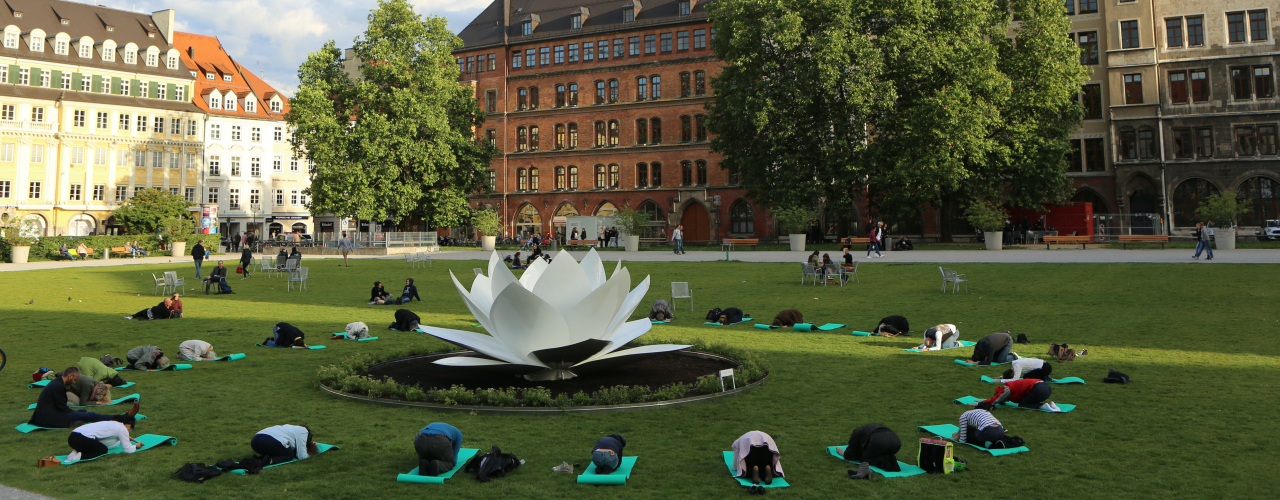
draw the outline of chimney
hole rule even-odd
[[[164,35],[166,42],[173,45],[173,32],[176,13],[172,8],[167,10],[157,11],[152,14],[152,18],[155,25]]]
[[[194,62],[195,59],[194,54],[194,46],[188,47],[187,51],[190,59],[191,58]]]

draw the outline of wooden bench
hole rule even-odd
[[[112,255],[127,256],[131,256],[132,254],[128,247],[111,247],[109,250]]]
[[[855,244],[863,245],[867,245],[871,242],[870,238],[845,238],[842,244],[847,244],[851,246]]]
[[[1117,235],[1118,241],[1122,243],[1122,248],[1127,249],[1127,243],[1159,243],[1164,250],[1164,245],[1169,242],[1169,237],[1166,235]]]
[[[599,241],[594,239],[588,240],[567,240],[565,246],[567,247],[586,246],[593,247],[598,245]]]
[[[1087,249],[1087,243],[1094,237],[1088,236],[1045,236],[1041,239],[1046,243],[1046,249],[1049,249],[1051,244],[1081,244],[1083,249]]]
[[[726,238],[722,240],[722,250],[733,250],[735,245],[748,245],[753,247],[753,249],[759,244],[759,240],[755,238],[745,239],[738,239]]]

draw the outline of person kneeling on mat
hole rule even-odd
[[[362,322],[356,322],[347,324],[345,330],[346,338],[350,340],[357,340],[371,337],[370,336],[368,326]]]
[[[69,464],[84,460],[89,460],[108,454],[109,450],[119,446],[125,454],[133,454],[136,450],[136,444],[130,436],[135,420],[132,416],[120,422],[116,421],[104,421],[86,424],[79,427],[72,431],[67,440],[68,444],[73,450],[63,463]]]
[[[608,474],[618,469],[621,464],[623,456],[623,450],[626,444],[626,440],[620,435],[616,434],[612,434],[599,439],[593,448],[592,457],[592,462],[595,466],[595,474]]]
[[[81,375],[79,368],[72,366],[63,371],[60,375],[49,382],[42,390],[37,400],[36,407],[28,423],[36,426],[48,428],[69,428],[73,422],[97,422],[109,420],[123,422],[134,417],[138,412],[140,405],[136,402],[129,411],[120,415],[103,415],[81,410],[74,411],[69,408],[67,395],[68,387],[73,387]]]
[[[170,365],[169,360],[161,349],[155,346],[148,345],[136,347],[130,350],[126,353],[127,364],[134,369],[142,371],[152,371],[162,369]]]
[[[1007,381],[998,380],[995,393],[991,398],[976,404],[988,403],[994,406],[1001,404],[1007,401],[1016,403],[1019,408],[1035,409],[1042,409],[1050,411],[1060,411],[1057,405],[1052,402],[1045,402],[1052,395],[1052,390],[1047,382],[1037,379],[1022,379]]]
[[[976,343],[971,359],[964,362],[973,365],[989,366],[994,363],[1006,363],[1018,358],[1017,354],[1011,352],[1013,339],[1008,332],[999,332],[988,335]]]
[[[735,477],[746,479],[750,479],[753,485],[749,491],[753,494],[764,494],[764,488],[758,485],[762,482],[767,485],[771,485],[774,477],[785,477],[780,462],[780,453],[774,440],[767,434],[760,431],[751,431],[738,438],[732,445],[733,460]]]
[[[105,384],[110,387],[117,387],[127,384],[112,367],[124,364],[124,361],[105,354],[101,360],[83,356],[76,364],[80,371],[82,378],[87,377],[95,381]],[[51,380],[61,375],[42,368],[40,379]]]
[[[192,361],[215,360],[217,357],[210,343],[200,340],[189,340],[179,344],[179,359]]]
[[[649,317],[650,321],[670,321],[675,319],[670,305],[667,300],[659,299],[653,303]]]
[[[463,435],[458,429],[448,424],[436,422],[428,425],[419,432],[414,440],[414,448],[419,458],[418,474],[422,476],[437,476],[453,469],[457,463],[457,456],[461,447]]]
[[[1007,431],[995,417],[990,412],[993,406],[991,403],[984,402],[976,404],[977,409],[967,411],[960,416],[958,425],[959,431],[952,435],[952,439],[960,443],[971,443],[986,448],[990,448],[992,443],[999,441],[1005,437]]]
[[[741,309],[734,307],[730,307],[721,311],[718,321],[721,325],[731,325],[742,321],[744,317],[744,313]]]
[[[901,450],[901,442],[898,436],[890,429],[882,425],[873,423],[856,428],[852,433],[843,455],[846,460],[859,462],[858,472],[850,471],[850,479],[869,479],[871,474],[870,467],[874,466],[884,471],[897,472],[901,470],[895,455]]]
[[[804,322],[803,316],[801,312],[795,309],[786,309],[777,314],[773,320],[772,326],[783,327],[790,327]]]
[[[873,331],[875,333],[882,336],[891,337],[908,334],[910,330],[908,321],[904,316],[894,315],[882,319]]]
[[[960,347],[958,328],[953,324],[941,324],[924,331],[924,344],[918,347],[919,350],[937,351],[938,350]]]
[[[260,431],[253,437],[250,444],[254,453],[266,457],[262,462],[263,467],[297,460],[302,460],[319,453],[313,434],[307,426],[281,425],[267,428]]]
[[[1042,360],[1035,358],[1019,358],[1012,361],[1012,368],[1004,372],[1002,379],[1006,382],[1021,379],[1036,379],[1044,381],[1051,381],[1052,365]]]
[[[404,332],[409,332],[419,328],[420,317],[411,311],[404,309],[400,309],[395,312],[394,316],[395,320],[388,328],[392,330],[396,330]]]
[[[284,322],[279,322],[273,328],[273,336],[264,340],[263,345],[270,347],[281,347],[304,348],[308,347],[305,343],[305,334],[298,328]]]

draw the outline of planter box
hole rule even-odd
[[[495,247],[496,240],[496,236],[482,236],[482,251],[489,252],[494,251]]]
[[[984,232],[985,245],[987,250],[1002,250],[1002,232],[998,231],[994,232]]]
[[[187,242],[183,241],[170,242],[171,256],[176,257],[181,257],[185,253],[186,247],[186,243]]]
[[[1237,229],[1232,229],[1216,229],[1214,236],[1215,248],[1218,250],[1236,250],[1236,237]]]
[[[628,252],[634,252],[639,251],[639,235],[632,235],[630,236],[624,236],[624,250]]]
[[[797,251],[801,252],[805,251],[806,239],[806,235],[802,233],[803,234],[793,234],[789,235],[789,239],[790,247],[791,251]]]
[[[15,264],[23,264],[27,263],[29,258],[30,246],[13,246],[11,249],[11,262]]]

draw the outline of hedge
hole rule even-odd
[[[61,236],[41,237],[31,247],[28,261],[39,261],[66,260],[58,251],[63,242],[74,256],[76,247],[82,242],[89,248],[94,248],[98,252],[90,258],[100,259],[104,251],[108,251],[113,247],[124,247],[136,240],[151,256],[155,256],[160,250],[159,240],[153,235],[102,235],[98,236]],[[0,239],[0,262],[10,262],[12,244],[8,241]],[[192,238],[183,254],[190,255],[190,250],[199,238]],[[210,237],[205,239],[209,241],[217,241],[218,235],[190,235]],[[217,254],[218,244],[205,247]]]

